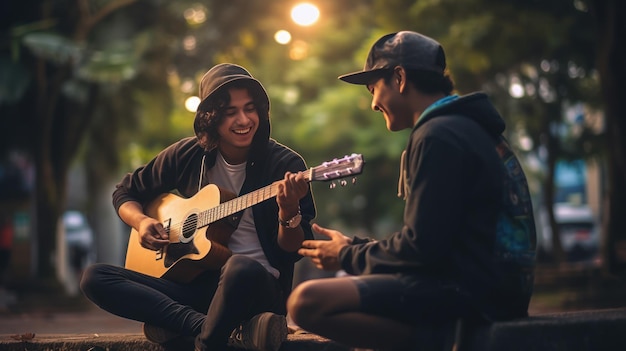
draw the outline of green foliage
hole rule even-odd
[[[46,60],[60,65],[65,64],[71,61],[77,60],[83,51],[79,44],[62,35],[50,32],[34,32],[23,35],[22,42],[26,48],[30,49],[33,54]]]
[[[535,148],[541,145],[545,117],[559,122],[562,118],[545,108],[545,99],[537,93],[515,100],[508,93],[513,77],[517,77],[528,86],[534,86],[536,93],[549,81],[548,91],[563,91],[563,97],[572,99],[592,96],[576,93],[583,90],[592,91],[597,84],[589,73],[585,78],[553,80],[550,76],[561,76],[562,72],[544,72],[540,67],[543,61],[556,62],[566,68],[570,60],[587,72],[591,72],[590,50],[579,50],[592,45],[586,16],[568,1],[560,1],[558,6],[553,3],[485,0],[375,1],[370,2],[354,1],[337,2],[323,1],[319,3],[322,13],[321,21],[311,28],[296,27],[288,18],[288,1],[279,1],[260,6],[257,1],[247,2],[249,11],[241,11],[242,4],[208,1],[202,5],[207,12],[208,22],[188,26],[186,33],[196,39],[196,49],[183,54],[174,50],[172,58],[180,81],[191,78],[196,82],[201,74],[214,63],[227,61],[242,64],[264,83],[271,97],[273,137],[297,150],[312,164],[354,152],[365,155],[369,167],[361,177],[359,194],[348,195],[347,201],[357,195],[369,199],[367,207],[358,210],[372,217],[400,218],[401,206],[386,206],[394,202],[398,157],[405,144],[408,132],[389,133],[381,116],[370,109],[370,96],[364,88],[338,82],[337,75],[360,69],[372,43],[384,33],[400,30],[417,30],[438,39],[446,48],[450,70],[461,93],[484,89],[491,95],[506,119],[515,145],[519,145],[516,135],[525,135],[531,139]],[[186,113],[179,106],[183,98],[176,84],[169,83],[176,100],[170,121],[159,119],[157,123],[151,123],[137,135],[147,135],[146,145],[154,145],[154,141],[173,139],[191,130],[184,127]],[[343,208],[351,208],[350,204],[320,190],[317,200],[322,208],[337,208],[332,203],[341,203]],[[288,29],[293,35],[292,44],[283,46],[273,41],[273,33],[279,29]],[[306,43],[307,56],[299,60],[289,59],[289,49],[298,41]],[[168,125],[171,131],[172,121],[179,121],[181,133],[170,133],[169,137],[155,138],[159,126]],[[353,211],[333,210],[328,215],[354,219]],[[179,11],[199,5],[185,2],[169,6]],[[365,219],[367,230],[374,230],[375,224]],[[585,144],[581,139],[570,137],[569,142]],[[390,184],[389,189],[382,189],[374,184]],[[577,135],[581,138],[594,134],[585,132]],[[234,15],[240,20],[235,23],[231,21]],[[385,191],[389,198],[379,196]]]
[[[135,1],[111,13],[92,27],[88,35],[75,36],[71,28],[78,28],[80,11],[73,2],[46,2],[54,10],[55,18],[16,18],[10,42],[15,62],[0,61],[0,70],[8,73],[10,67],[25,65],[24,49],[51,66],[72,63],[72,74],[64,84],[64,93],[79,97],[87,91],[71,81],[98,87],[86,140],[88,144],[85,161],[104,174],[117,175],[147,161],[166,145],[183,136],[193,135],[193,113],[184,108],[184,99],[196,94],[199,77],[218,62],[233,62],[245,66],[266,86],[272,101],[272,136],[301,153],[310,165],[355,152],[365,155],[367,166],[354,189],[344,192],[326,190],[326,186],[314,185],[321,220],[350,222],[372,232],[385,223],[399,223],[403,203],[394,197],[400,155],[409,132],[389,133],[381,115],[370,110],[370,94],[365,89],[338,81],[336,76],[361,69],[370,46],[381,34],[401,30],[416,30],[439,40],[446,49],[449,68],[461,93],[484,89],[492,97],[507,121],[509,135],[518,146],[518,135],[528,136],[533,142],[532,154],[541,145],[548,125],[561,122],[562,112],[554,113],[554,107],[579,101],[597,107],[599,97],[597,79],[594,74],[594,45],[589,16],[579,1],[567,0],[539,1],[505,0],[319,0],[321,20],[311,27],[298,27],[288,18],[292,1],[233,0],[169,1]],[[566,136],[560,152],[569,157],[598,153],[597,133],[585,129]],[[21,81],[16,92],[27,93],[28,74],[24,70],[10,79],[0,75],[0,92],[11,82]],[[287,45],[277,44],[272,37],[279,28],[289,30],[293,41]],[[517,100],[512,98],[508,90],[514,80],[526,87],[526,94]],[[101,0],[88,3],[92,14],[120,1]],[[303,46],[305,54],[299,59],[290,59],[290,52],[297,44]],[[0,103],[16,101],[16,95],[0,95]]]

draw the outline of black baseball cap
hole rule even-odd
[[[407,69],[415,69],[435,72],[443,75],[446,68],[446,62],[444,50],[440,44],[435,40],[416,32],[410,31],[399,31],[401,32],[391,33],[382,37],[374,44],[370,50],[363,70],[339,76],[339,80],[354,84],[367,85],[380,76],[380,71],[390,69],[392,69],[397,66],[401,66]]]

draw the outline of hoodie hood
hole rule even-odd
[[[472,119],[477,123],[491,135],[496,136],[500,135],[505,129],[505,123],[500,114],[489,100],[486,94],[482,93],[474,93],[468,95],[462,96],[439,105],[426,111],[419,119],[415,127],[417,128],[430,119],[445,115],[461,115]]]

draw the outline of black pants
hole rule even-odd
[[[164,279],[149,276],[117,266],[105,264],[97,264],[90,266],[84,273],[80,286],[85,296],[101,308],[118,316],[165,328],[179,333],[184,336],[192,336],[196,338],[196,348],[202,350],[224,349],[231,331],[242,322],[261,312],[269,311],[274,312],[284,310],[280,305],[283,300],[277,279],[255,260],[242,255],[233,255],[219,271],[207,271],[188,284],[177,283]]]

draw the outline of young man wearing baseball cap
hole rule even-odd
[[[219,203],[225,195],[245,194],[275,183],[276,199],[260,202],[210,225],[206,235],[223,239],[213,241],[225,245],[230,255],[220,269],[207,269],[189,281],[156,277],[109,264],[97,264],[88,268],[82,279],[81,288],[86,296],[103,309],[122,317],[144,322],[144,334],[150,340],[173,350],[225,350],[228,346],[253,350],[278,350],[287,333],[285,303],[291,289],[295,262],[302,257],[297,252],[303,240],[313,238],[309,222],[315,217],[315,207],[308,182],[300,172],[307,169],[303,158],[292,150],[270,138],[269,99],[264,87],[243,67],[233,64],[219,64],[210,69],[200,81],[200,102],[194,123],[195,136],[185,138],[167,147],[148,163],[123,177],[113,193],[113,203],[121,219],[136,231],[139,243],[144,250],[154,250],[154,257],[166,256],[164,262],[179,250],[200,250],[195,246],[184,243],[185,235],[176,240],[170,240],[182,223],[164,223],[150,216],[149,206],[161,194],[174,192],[186,199],[193,197],[210,184],[219,186],[220,191],[215,198],[194,199],[193,205]],[[183,207],[180,211],[191,214],[200,209]],[[171,233],[164,225],[171,227]]]
[[[454,85],[447,72],[444,50],[437,41],[416,32],[403,31],[382,36],[372,47],[362,71],[340,76],[341,81],[366,86],[372,96],[371,109],[381,112],[390,131],[412,129],[406,149],[402,154],[399,193],[405,200],[403,225],[400,230],[379,241],[348,237],[338,231],[313,224],[313,230],[331,240],[305,240],[299,254],[310,257],[318,269],[344,270],[349,276],[306,281],[295,288],[288,301],[288,311],[296,323],[302,328],[356,348],[407,350],[441,346],[445,339],[439,333],[459,318],[488,322],[526,316],[533,283],[535,230],[532,207],[525,177],[520,165],[502,135],[506,125],[485,94],[453,95]]]

